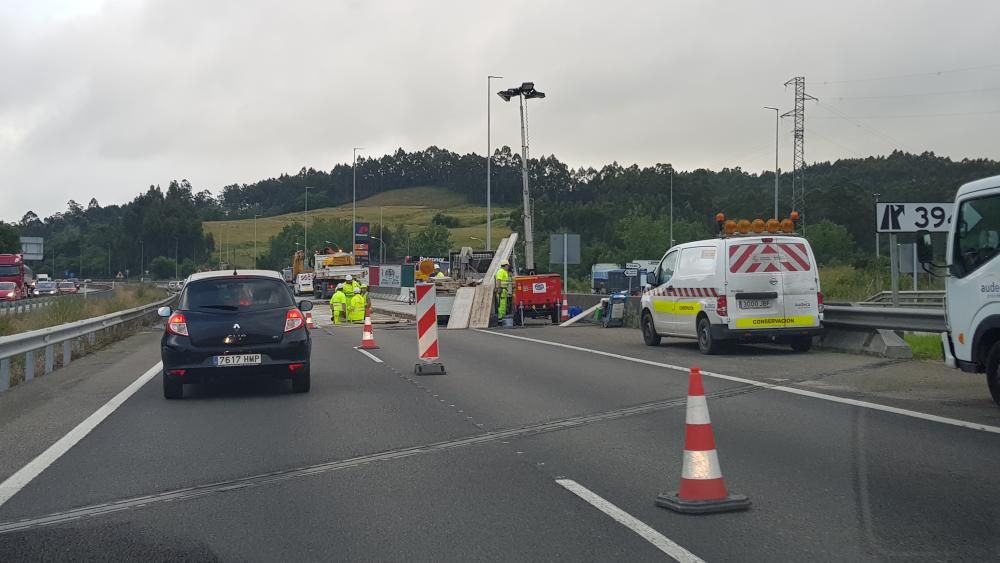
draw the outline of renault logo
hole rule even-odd
[[[769,281],[770,285],[774,286],[775,285],[779,282],[778,281],[776,278],[771,278]]]
[[[239,327],[241,326],[237,323],[233,325],[233,328],[234,332],[235,332],[239,331],[241,327]],[[772,281],[772,284],[776,282]]]

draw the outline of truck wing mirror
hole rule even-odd
[[[917,258],[920,263],[925,264],[929,264],[933,262],[933,250],[931,234],[927,230],[922,230],[917,232],[916,246]]]

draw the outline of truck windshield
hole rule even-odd
[[[20,274],[20,270],[18,266],[12,265],[4,265],[0,267],[0,276],[15,276]]]
[[[1000,251],[1000,194],[963,201],[958,212],[955,241],[953,273],[958,277],[964,277],[995,257]]]

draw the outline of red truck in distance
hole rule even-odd
[[[0,287],[5,289],[0,290],[0,300],[16,300],[27,296],[27,289],[25,283],[25,275],[26,271],[23,259],[20,254],[0,254]]]

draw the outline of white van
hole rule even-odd
[[[719,354],[725,341],[788,343],[796,351],[804,352],[810,349],[813,337],[822,333],[823,305],[816,262],[808,241],[798,236],[778,234],[732,235],[682,244],[669,249],[653,272],[647,273],[647,286],[641,301],[640,323],[645,344],[658,346],[663,336],[696,338],[703,354]]]
[[[296,276],[293,288],[293,292],[297,296],[305,294],[313,294],[314,292],[313,284],[314,274],[312,273],[301,273]]]

